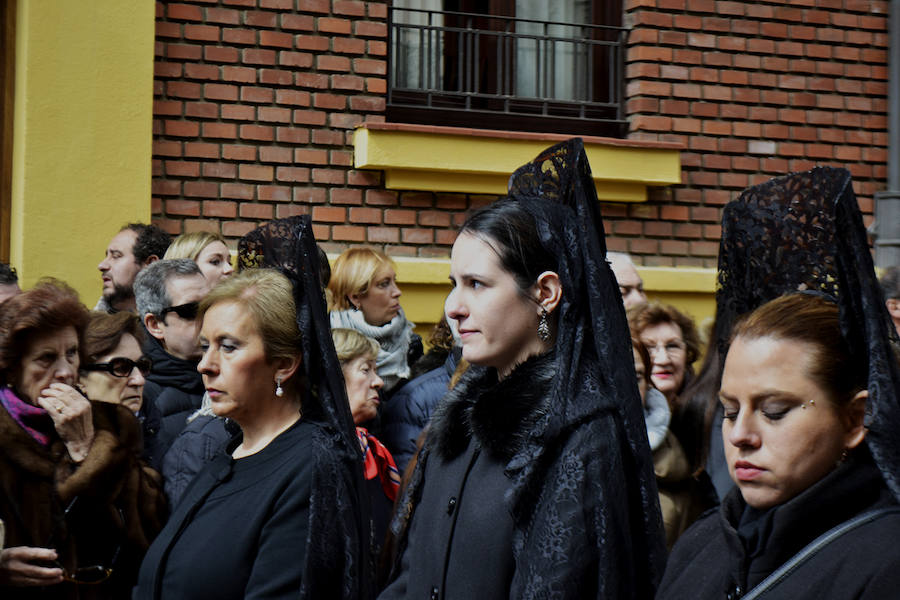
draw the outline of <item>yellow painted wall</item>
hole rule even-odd
[[[155,7],[153,0],[17,0],[13,171],[11,213],[11,263],[18,268],[23,287],[30,287],[41,276],[56,276],[76,287],[85,303],[92,306],[99,296],[101,285],[96,266],[102,258],[107,243],[126,221],[150,222],[150,205]]]
[[[648,267],[637,267],[644,282],[649,299],[673,305],[694,319],[701,331],[705,331],[715,314],[715,269]],[[402,292],[401,303],[409,319],[416,323],[416,332],[426,339],[434,324],[439,320],[445,299],[451,288],[448,281],[449,269],[449,259],[419,259],[398,257],[394,259],[397,266],[397,280]]]

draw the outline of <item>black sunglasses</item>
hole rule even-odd
[[[164,319],[167,313],[174,312],[183,319],[188,320],[194,320],[197,316],[199,304],[198,302],[190,302],[183,304],[164,308],[159,314],[160,318]]]
[[[152,361],[149,357],[143,356],[136,361],[123,357],[115,357],[104,363],[96,363],[84,365],[81,368],[86,371],[104,371],[118,377],[129,377],[136,366],[143,376],[149,375],[153,365]]]
[[[113,572],[112,566],[96,565],[81,567],[77,567],[71,571],[67,570],[59,560],[50,562],[51,566],[62,570],[64,580],[72,583],[90,585],[100,584],[109,579]],[[121,549],[121,538],[116,546],[108,565],[115,565]],[[63,520],[67,519],[72,509],[79,497],[77,495],[65,509],[63,515]],[[124,512],[119,508],[116,509],[124,523]]]

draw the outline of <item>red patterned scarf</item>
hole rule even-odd
[[[356,429],[358,438],[365,457],[365,478],[369,481],[379,476],[385,495],[393,502],[396,498],[400,483],[400,474],[394,460],[389,451],[377,438],[369,433],[365,428],[357,427]]]

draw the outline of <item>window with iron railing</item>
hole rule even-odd
[[[387,105],[388,121],[588,135],[623,136],[625,132],[623,97],[625,31],[621,26],[621,13],[598,0],[394,0],[390,14],[390,72]]]

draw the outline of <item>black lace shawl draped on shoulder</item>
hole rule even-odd
[[[307,385],[302,403],[303,417],[321,425],[320,434],[313,446],[315,467],[303,586],[300,597],[309,599],[330,598],[345,600],[367,599],[373,595],[371,566],[368,554],[369,549],[368,502],[363,483],[362,457],[347,399],[340,365],[333,345],[319,270],[318,253],[309,217],[304,215],[271,221],[250,232],[240,240],[238,250],[239,269],[274,268],[292,281],[297,323],[302,337],[303,360],[302,369]]]
[[[558,271],[563,288],[554,358],[556,376],[545,413],[527,433],[527,440],[505,468],[512,485],[506,496],[516,524],[512,549],[518,567],[509,597],[534,598],[575,598],[585,588],[584,579],[591,580],[598,597],[652,598],[665,564],[665,548],[654,473],[640,401],[636,387],[629,331],[618,287],[606,257],[604,233],[596,192],[581,140],[576,138],[549,148],[531,162],[518,169],[510,178],[509,197],[521,203],[536,220],[541,242],[551,255],[558,257]],[[393,525],[401,556],[404,550],[406,529],[418,503],[430,446],[427,442]],[[573,506],[571,501],[586,489],[602,507]],[[587,530],[571,526],[570,512],[590,513]],[[592,457],[583,463],[584,454]]]
[[[747,189],[724,209],[722,223],[722,239],[719,253],[716,325],[715,333],[720,359],[723,363],[732,329],[738,318],[779,295],[807,290],[825,294],[836,301],[840,309],[841,328],[855,358],[863,362],[868,371],[867,443],[892,492],[900,499],[900,377],[890,342],[896,335],[879,288],[863,222],[851,184],[851,174],[845,169],[821,167],[809,171],[790,174]]]

